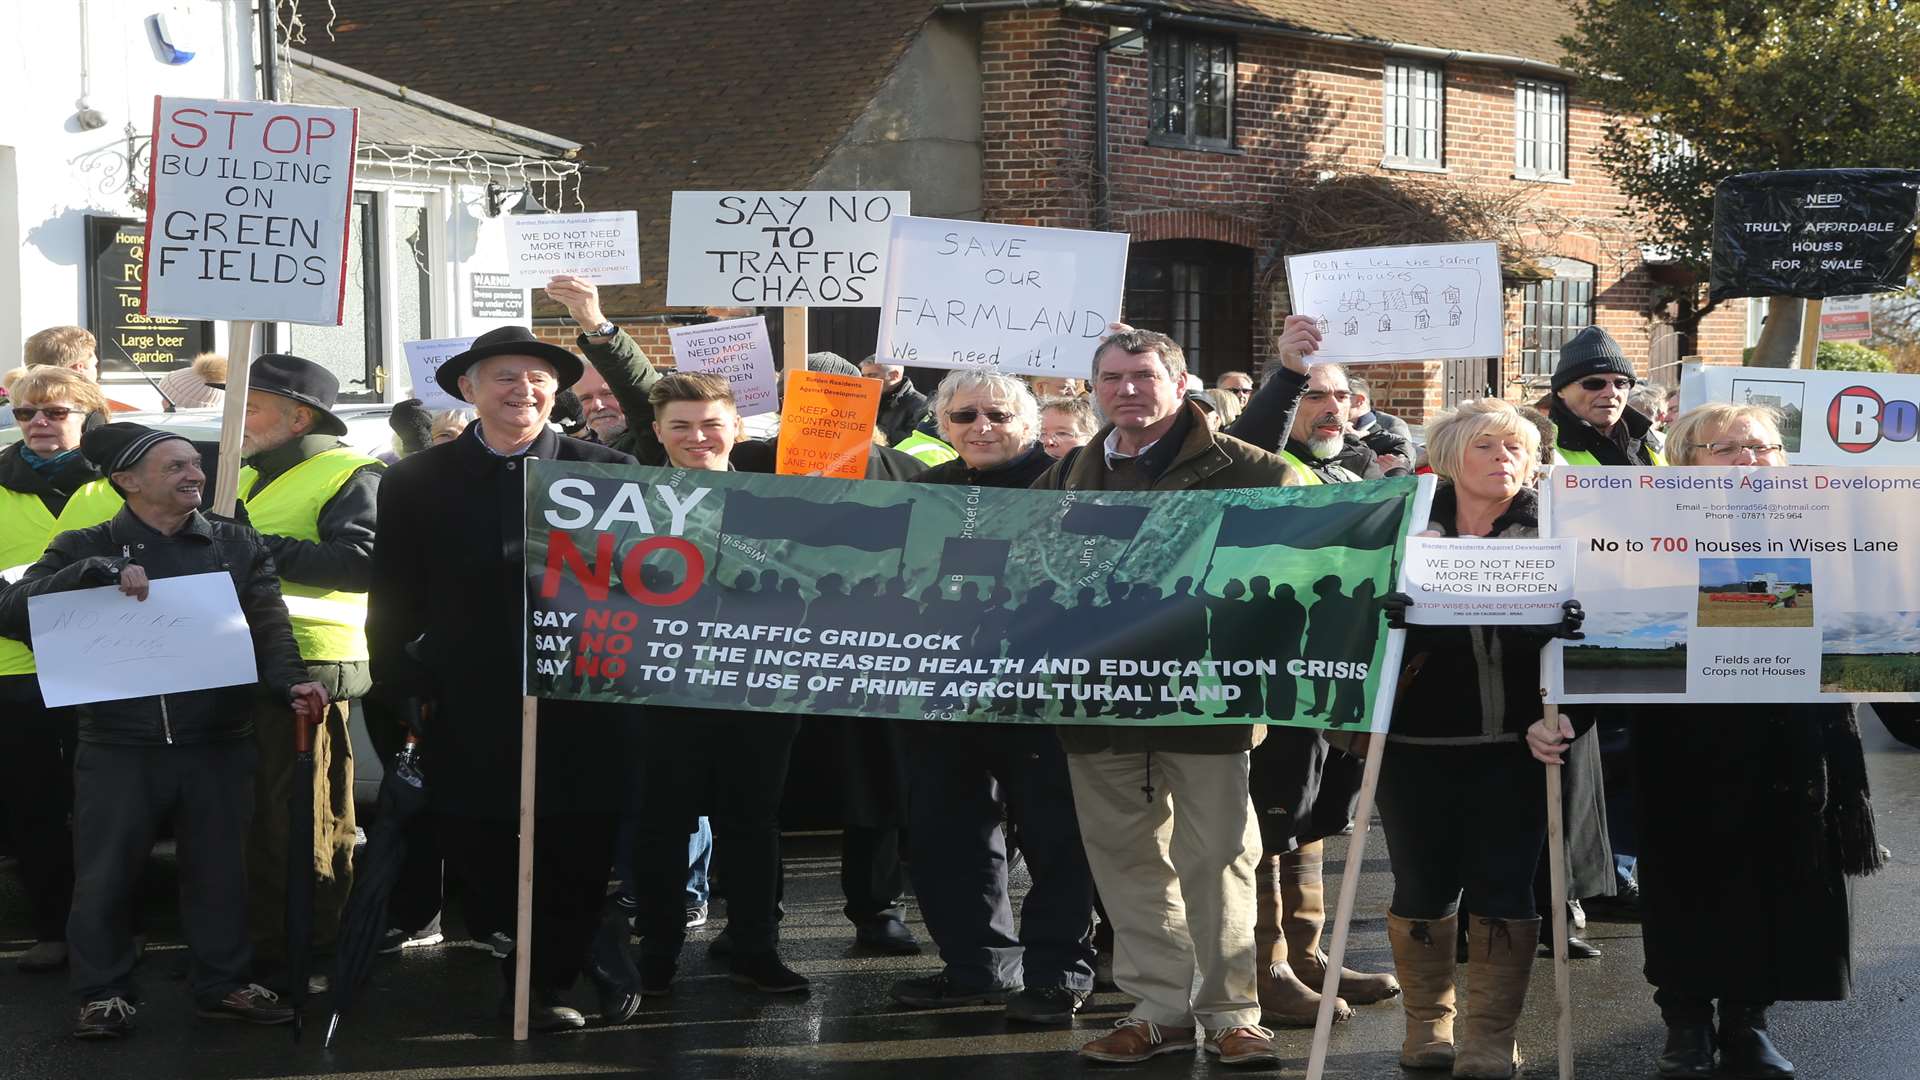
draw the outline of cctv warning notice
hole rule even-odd
[[[1385,629],[1380,598],[1396,581],[1420,480],[1405,478],[1366,485],[1153,494],[1037,492],[538,461],[528,471],[526,683],[534,696],[695,709],[747,709],[923,720],[1131,725],[1285,724],[1320,728],[1379,729],[1385,725],[1402,636]]]

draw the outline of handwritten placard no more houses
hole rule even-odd
[[[1286,260],[1294,312],[1315,318],[1323,339],[1315,362],[1381,362],[1489,358],[1504,354],[1499,251],[1492,242],[1352,249],[1291,256]]]

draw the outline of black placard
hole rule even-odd
[[[1713,300],[1748,296],[1781,295],[1812,299],[1896,290],[1906,286],[1914,247],[1916,210],[1920,208],[1920,172],[1894,169],[1828,169],[1746,173],[1727,178],[1716,187],[1710,291]]]
[[[104,374],[135,369],[152,375],[186,367],[196,355],[211,350],[215,331],[211,322],[147,316],[140,313],[141,276],[144,271],[144,224],[143,220],[89,215],[86,219],[86,246],[89,271],[88,328],[96,337]]]

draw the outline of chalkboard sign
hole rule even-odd
[[[144,271],[144,224],[143,220],[89,215],[86,219],[87,264],[89,268],[88,328],[96,337],[104,374],[135,369],[155,375],[187,366],[195,355],[213,349],[214,331],[212,322],[145,316],[140,313],[141,278]]]
[[[1716,186],[1711,264],[1711,297],[1716,301],[1735,297],[1777,295],[1814,299],[1897,290],[1905,286],[1915,245],[1915,217],[1920,204],[1920,172],[1894,169],[1823,169],[1737,174]]]

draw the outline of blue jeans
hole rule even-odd
[[[709,819],[703,816],[698,819],[697,829],[689,836],[688,855],[688,870],[686,888],[686,902],[688,909],[708,905],[710,892],[708,879],[713,849],[713,836]]]

